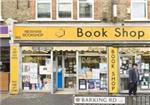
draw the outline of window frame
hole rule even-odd
[[[61,18],[59,17],[59,13],[58,9],[59,7],[59,3],[68,3],[66,2],[62,2],[61,0],[61,2],[58,0],[56,2],[56,11],[57,19],[60,20],[73,20],[73,0],[70,0],[70,2],[67,2],[71,4],[71,17],[69,18]]]
[[[82,20],[89,21],[89,19],[92,20],[94,20],[94,13],[95,15],[94,10],[94,6],[95,8],[94,3],[96,1],[92,0],[91,0],[92,4],[92,17],[90,18],[82,18],[80,17],[79,6],[80,2],[86,3],[86,2],[78,0],[77,1],[77,18],[78,20]]]
[[[130,19],[133,20],[140,20],[138,21],[143,20],[148,20],[148,0],[138,1],[140,0],[131,0],[131,12]],[[132,11],[133,7],[134,2],[135,3],[143,3],[147,6],[145,8],[146,12],[145,10],[146,15],[145,18],[134,18],[133,15]]]
[[[35,15],[36,20],[52,20],[52,0],[46,0],[40,1],[36,0],[36,9],[35,7],[36,11],[35,14],[36,16]],[[49,3],[50,5],[50,9],[49,7],[50,11],[50,17],[48,18],[38,18],[38,5],[37,7],[38,3]]]

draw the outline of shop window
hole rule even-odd
[[[2,39],[4,38],[0,38],[0,72],[10,72],[10,52],[9,39],[4,39],[6,38]]]
[[[28,46],[30,47],[22,47],[22,57],[23,55],[22,62],[22,89],[25,91],[50,91],[51,77],[52,70],[51,55],[51,48],[49,47],[32,47]]]
[[[131,19],[134,20],[140,20],[147,19],[147,0],[131,0]]]
[[[0,46],[0,71],[5,72],[10,72],[10,47],[8,46]]]
[[[37,0],[37,4],[36,2],[37,6],[37,10],[36,8],[37,12],[37,18],[51,18],[51,0]]]
[[[88,56],[85,52],[85,54],[80,54],[79,61],[80,61],[79,64],[79,90],[81,91],[88,90],[92,92],[99,92],[101,91],[106,92],[107,90],[107,73],[108,71],[107,58],[105,54],[103,54],[91,52],[92,53],[88,53]]]
[[[71,18],[72,14],[72,0],[58,0],[58,18],[65,19]]]
[[[120,75],[121,83],[120,81],[121,90],[128,90],[128,82],[129,74],[129,70],[132,69],[132,65],[133,63],[137,63],[138,64],[139,74],[140,74],[139,79],[138,91],[143,90],[150,90],[150,48],[121,48],[119,52],[120,52]]]
[[[82,19],[89,18],[93,18],[93,12],[94,4],[94,0],[78,0],[78,7],[79,19],[81,19],[84,18]]]

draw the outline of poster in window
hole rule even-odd
[[[82,90],[86,90],[87,88],[87,84],[85,79],[79,79],[79,89]]]
[[[95,79],[95,87],[97,90],[101,90],[101,80],[97,79],[96,81]]]
[[[89,79],[91,80],[88,80],[88,89],[95,89],[95,81],[93,79]]]
[[[48,66],[52,65],[51,64],[51,59],[46,59],[45,61],[45,65]]]
[[[30,63],[30,83],[38,83],[38,67],[37,63]]]
[[[30,83],[38,83],[38,78],[37,74],[30,74]]]
[[[90,79],[99,79],[100,71],[100,69],[92,69],[92,78]]]
[[[100,65],[100,71],[106,73],[107,71],[107,63],[102,63],[98,64]]]
[[[51,74],[50,68],[47,66],[40,66],[39,70],[39,74],[44,75]]]
[[[22,75],[30,75],[30,63],[23,63]]]
[[[30,73],[37,74],[38,72],[38,64],[36,63],[30,63]]]

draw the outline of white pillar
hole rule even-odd
[[[76,94],[80,93],[79,92],[79,51],[76,51]]]
[[[54,79],[53,76],[54,78],[53,73],[54,72],[53,69],[54,71],[53,64],[53,50],[51,50],[51,70],[52,68],[51,72],[52,70],[51,77],[51,94],[54,94]]]
[[[17,22],[16,20],[9,18],[6,20],[6,22],[8,26],[8,33],[10,37],[11,38],[10,43],[14,43],[13,31],[14,23]]]

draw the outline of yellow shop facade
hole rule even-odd
[[[10,75],[10,94],[17,94],[20,92],[49,92],[53,93],[62,92],[68,92],[73,94],[83,92],[88,92],[111,93],[115,94],[122,93],[127,93],[128,87],[128,72],[132,66],[134,62],[138,63],[140,71],[140,80],[138,88],[138,92],[145,93],[150,92],[150,32],[150,26],[90,26],[66,26],[34,25],[14,25],[11,47],[10,50],[10,62],[11,66]]]

